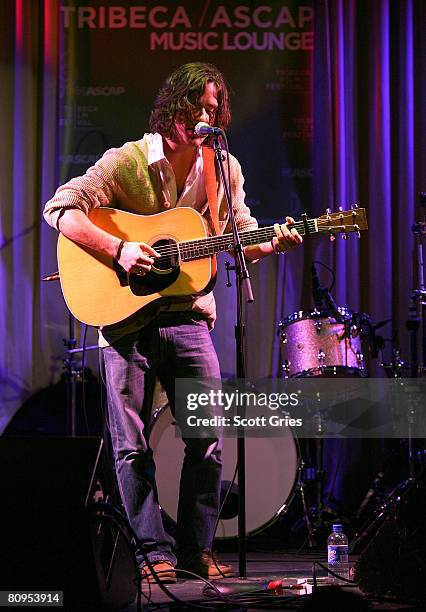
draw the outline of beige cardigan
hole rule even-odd
[[[52,199],[47,202],[44,209],[44,218],[52,226],[57,228],[59,217],[65,208],[78,208],[87,214],[93,207],[108,206],[134,213],[146,215],[156,214],[165,210],[160,181],[158,174],[148,163],[148,142],[151,135],[146,134],[141,140],[124,144],[121,148],[109,149],[96,164],[88,169],[85,175],[75,178],[58,188]],[[118,324],[103,328],[102,335],[110,342],[147,324],[162,310],[192,310],[202,314],[212,329],[216,316],[216,311],[213,293],[207,295],[193,296],[178,300],[162,299],[156,301],[142,312]],[[234,212],[239,231],[257,229],[257,222],[244,202],[245,198],[243,187],[244,180],[239,162],[230,154],[231,185]],[[222,185],[218,184],[219,231],[224,234],[228,221],[228,213]],[[206,201],[199,211],[210,225],[210,212]]]

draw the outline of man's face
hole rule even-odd
[[[204,122],[214,126],[214,122],[218,106],[217,93],[217,86],[212,82],[208,82],[205,86],[204,91],[197,103],[197,111],[193,117],[184,117],[175,119],[175,134],[172,139],[173,143],[177,145],[186,145],[199,146],[206,137],[200,137],[195,135],[194,130],[195,125],[199,122]]]

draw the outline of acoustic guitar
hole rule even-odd
[[[78,320],[89,325],[98,326],[110,325],[123,320],[159,298],[203,293],[211,289],[214,282],[216,267],[215,254],[232,249],[232,234],[208,236],[204,221],[200,214],[192,208],[180,207],[153,215],[143,216],[106,207],[91,210],[89,217],[95,225],[125,241],[144,242],[155,248],[162,255],[155,262],[150,272],[143,276],[132,273],[128,274],[114,259],[75,242],[60,234],[58,242],[59,273],[63,295],[69,309]],[[306,215],[293,225],[301,235],[324,233],[333,236],[337,233],[346,234],[367,229],[367,223],[365,209],[355,208],[349,211],[328,214],[315,219],[308,219]],[[241,239],[244,246],[270,241],[275,234],[273,226],[240,232]]]

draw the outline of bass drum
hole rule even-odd
[[[269,525],[287,510],[292,498],[298,481],[301,463],[299,457],[298,443],[290,429],[286,429],[285,435],[273,438],[262,438],[246,437],[246,530],[248,534],[255,534]],[[184,444],[181,438],[176,436],[176,425],[168,405],[155,412],[150,429],[150,446],[153,452],[156,465],[156,479],[160,506],[162,510],[172,521],[176,523],[180,476],[184,452]],[[235,470],[237,455],[237,438],[223,438],[223,450],[222,491],[227,489]],[[238,537],[238,518],[233,512],[231,517],[221,519],[216,534],[216,538],[223,539]]]

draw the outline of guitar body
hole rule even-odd
[[[215,257],[209,257],[185,261],[176,256],[177,249],[173,246],[183,241],[206,238],[207,234],[203,219],[195,209],[181,207],[153,215],[143,216],[110,208],[97,208],[90,212],[90,219],[96,226],[126,241],[144,242],[154,247],[161,246],[172,252],[170,259],[166,261],[162,258],[161,268],[155,269],[155,263],[151,272],[144,276],[128,274],[110,257],[76,243],[61,234],[58,241],[58,260],[61,285],[64,298],[69,309],[78,320],[89,325],[100,326],[113,324],[125,319],[153,301],[166,296],[184,296],[203,292],[213,280],[216,272]]]

